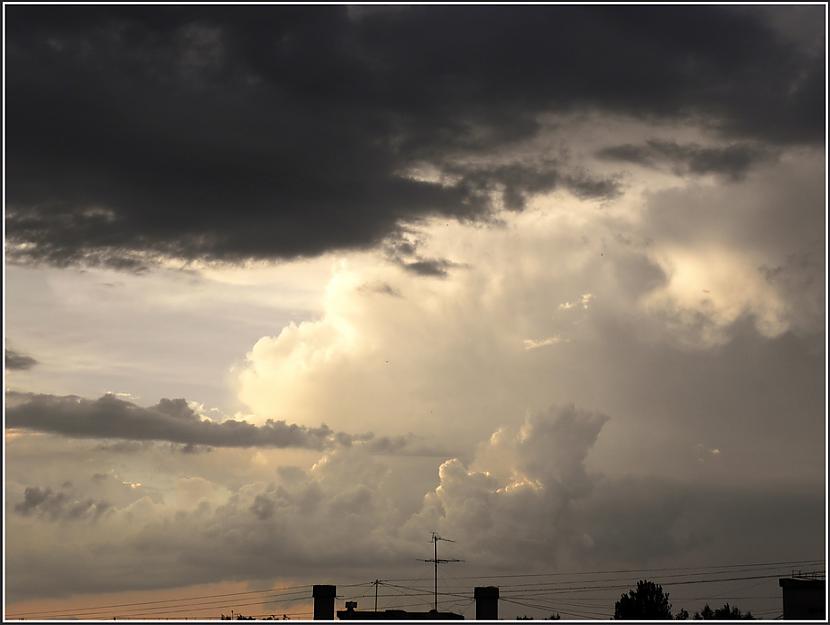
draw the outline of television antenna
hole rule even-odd
[[[463,562],[463,560],[457,559],[442,559],[438,558],[437,547],[439,541],[450,542],[456,542],[456,541],[439,536],[436,532],[433,531],[431,540],[434,550],[434,557],[431,559],[425,559],[422,561],[434,564],[434,611],[437,612],[438,604],[438,564]]]

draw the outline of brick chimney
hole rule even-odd
[[[476,620],[498,620],[498,610],[499,588],[494,586],[486,587],[475,587],[474,592],[474,596],[476,604]]]
[[[332,585],[314,585],[312,594],[314,601],[313,620],[334,620],[334,613],[336,590],[336,586]]]

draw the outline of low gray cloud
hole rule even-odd
[[[190,408],[184,399],[163,399],[153,407],[145,408],[111,395],[105,395],[95,401],[77,397],[12,393],[6,412],[6,426],[53,433],[80,438],[110,438],[134,441],[168,441],[192,446],[201,445],[217,447],[292,447],[322,449],[334,445],[337,434],[325,425],[312,428],[270,420],[260,427],[244,421],[230,420],[219,423],[203,420]]]
[[[28,370],[38,364],[38,361],[29,356],[7,348],[5,350],[5,370]]]
[[[382,455],[386,454],[400,456],[448,457],[453,455],[452,451],[443,446],[434,444],[422,438],[410,433],[405,435],[389,436],[380,436],[368,435],[363,443],[369,452]]]
[[[27,487],[24,492],[22,501],[14,505],[15,512],[23,516],[39,516],[52,521],[65,520],[73,521],[82,520],[95,520],[111,508],[110,504],[103,500],[95,500],[90,498],[78,499],[65,492],[55,492],[50,488]],[[72,484],[65,484],[66,488]]]
[[[584,171],[571,171],[567,164],[559,160],[547,159],[538,164],[515,162],[499,165],[480,166],[458,165],[451,164],[444,167],[445,172],[460,179],[459,186],[466,189],[469,197],[480,197],[482,202],[493,195],[499,196],[503,207],[512,211],[520,211],[524,209],[530,197],[562,188],[583,199],[604,199],[617,196],[620,192],[619,184],[613,179],[594,176]]]
[[[460,266],[459,264],[446,259],[438,258],[425,258],[419,257],[418,260],[409,262],[405,261],[400,261],[401,267],[407,271],[421,276],[434,277],[447,277],[449,269]]]
[[[629,162],[652,168],[668,167],[677,175],[694,175],[717,174],[733,180],[741,180],[752,166],[771,160],[776,155],[770,148],[761,145],[745,143],[713,147],[702,146],[694,143],[683,144],[671,141],[650,140],[642,144],[624,144],[606,147],[598,152],[597,156],[605,160]]]
[[[384,242],[384,252],[388,260],[398,265],[406,271],[419,276],[443,278],[447,277],[450,269],[468,267],[462,263],[458,263],[446,258],[426,257],[418,251],[424,241],[414,237],[412,233],[404,231],[398,231]]]
[[[823,493],[781,486],[752,487],[630,476],[610,476],[589,470],[589,457],[606,425],[606,416],[567,405],[538,413],[513,426],[500,428],[481,446],[472,465],[456,459],[430,465],[439,486],[409,493],[416,503],[410,509],[398,506],[399,482],[389,478],[395,471],[411,482],[410,465],[383,464],[365,448],[355,446],[326,451],[310,470],[284,466],[278,470],[279,484],[252,479],[229,490],[221,482],[228,477],[220,471],[213,480],[190,476],[181,481],[198,487],[199,497],[184,502],[182,490],[156,501],[128,500],[103,517],[93,532],[78,522],[68,527],[73,539],[36,550],[13,541],[8,557],[9,593],[14,599],[79,592],[131,590],[230,580],[276,579],[290,572],[291,579],[319,583],[323,577],[337,581],[371,579],[380,570],[391,577],[411,577],[428,547],[426,540],[433,529],[458,541],[446,550],[447,556],[465,558],[465,575],[574,569],[652,567],[665,560],[677,567],[714,563],[820,558],[823,553]],[[21,505],[28,516],[50,521],[49,505],[63,511],[62,499],[45,489],[29,489]],[[30,535],[33,523],[21,512],[13,517],[15,536]],[[158,576],[135,576],[133,570],[157,566]],[[90,485],[99,490],[103,477]]]
[[[185,454],[210,453],[214,447],[304,448],[319,450],[358,445],[375,454],[401,454],[413,456],[447,456],[448,451],[412,434],[393,436],[377,436],[371,432],[352,434],[334,431],[324,424],[315,428],[271,420],[259,426],[240,420],[212,421],[203,419],[189,407],[185,399],[161,399],[157,405],[145,408],[107,393],[96,401],[78,397],[10,392],[7,396],[6,427],[51,433],[74,438],[122,439],[97,445],[96,450],[135,454],[145,450],[156,441],[170,442],[170,451]]]

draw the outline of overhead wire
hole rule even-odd
[[[6,614],[7,618],[18,618],[36,616],[56,618],[48,615],[71,616],[75,617],[111,611],[115,608],[134,608],[125,611],[121,610],[118,615],[131,616],[138,614],[176,613],[188,611],[199,613],[212,609],[231,608],[270,603],[300,601],[302,592],[314,585],[307,584],[274,589],[267,589],[171,598],[146,601],[63,609],[39,610]],[[464,576],[448,575],[452,580],[471,579],[516,579],[530,577],[554,577],[569,575],[629,573],[642,573],[650,571],[690,571],[686,573],[661,575],[657,581],[664,586],[770,579],[790,574],[791,570],[773,574],[704,579],[687,579],[672,581],[678,578],[725,573],[731,569],[743,569],[735,573],[751,572],[769,567],[816,564],[823,563],[823,560],[791,560],[787,561],[749,563],[692,567],[669,567],[645,569],[622,569],[599,571],[537,573],[487,576]],[[573,579],[501,586],[503,599],[536,597],[538,601],[546,595],[593,590],[609,590],[630,587],[630,580],[604,578],[588,580]],[[434,593],[428,588],[393,584],[392,581],[407,581],[406,578],[382,580],[382,584],[398,594],[384,597],[426,596]],[[266,595],[256,602],[240,604],[229,604],[224,598],[257,594]],[[185,601],[222,598],[209,604],[219,604],[203,610],[193,610]],[[445,591],[437,593],[443,596],[469,599],[471,595]],[[692,600],[745,598],[736,596],[726,597],[677,598],[685,600]],[[362,582],[339,586],[345,588],[365,586],[373,582]],[[151,606],[157,606],[139,611],[135,606]],[[814,570],[805,574],[824,574],[824,571]],[[592,586],[573,586],[573,584],[600,584]],[[403,593],[399,590],[408,590],[420,594]],[[607,584],[615,581],[626,582],[622,584]],[[364,594],[356,597],[361,598],[374,595]],[[208,604],[202,601],[198,606],[203,607]],[[408,578],[419,581],[427,578]],[[667,578],[671,581],[660,581]]]
[[[87,610],[92,610],[134,606],[173,602],[222,597],[274,592],[285,590],[304,588],[311,588],[313,585],[305,585],[301,586],[296,586],[279,589],[268,589],[252,591],[246,591],[187,597],[179,597],[167,599],[118,604],[113,604],[98,606],[89,606],[82,609]],[[43,614],[66,611],[61,609],[53,610],[39,610],[24,612],[18,612],[17,615],[24,616],[38,614]]]
[[[457,575],[451,577],[455,579],[491,579],[558,576],[567,575],[608,574],[665,571],[694,571],[706,569],[720,569],[794,565],[803,565],[823,563],[824,559],[815,559],[811,560],[799,560],[713,565],[706,565],[686,567],[658,567],[635,569],[600,570],[586,571],[558,571],[518,574],[475,575],[465,576]],[[429,581],[433,578],[423,577],[415,578],[389,578],[385,581]]]
[[[534,609],[547,611],[552,609],[556,612],[563,614],[581,617],[581,618],[592,619],[597,617],[602,618],[608,618],[607,614],[580,612],[561,610],[547,606],[545,606],[517,601],[510,599],[505,599],[507,602],[524,607],[528,607]]]
[[[85,614],[100,611],[110,610],[112,608],[118,608],[166,603],[174,603],[178,601],[178,605],[169,607],[180,607],[182,601],[189,601],[237,596],[273,593],[269,596],[277,598],[289,595],[301,594],[300,590],[293,592],[281,592],[299,589],[311,589],[314,585],[308,584],[274,589],[268,589],[258,590],[185,597],[178,597],[148,601],[81,607],[72,612]],[[68,609],[53,609],[22,612],[16,612],[14,616],[6,615],[9,619],[24,616],[45,615],[58,613],[66,614]],[[365,584],[362,582],[358,584],[346,584],[339,587],[346,588],[360,586]],[[265,596],[263,600],[269,599]]]
[[[541,594],[554,593],[581,592],[586,590],[607,589],[622,589],[631,587],[630,583],[598,585],[575,587],[562,587],[561,585],[551,586],[547,583],[544,588],[533,588],[515,592],[522,592],[525,594]],[[725,582],[745,580],[770,579],[778,578],[783,575],[779,573],[772,575],[762,575],[739,577],[721,578],[659,582],[661,586],[667,586]],[[615,580],[593,580],[596,581],[617,581]]]

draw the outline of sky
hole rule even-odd
[[[487,582],[503,586],[502,616],[608,617],[619,594],[643,576],[667,583],[676,609],[729,603],[773,619],[782,607],[776,578],[796,568],[824,571],[826,542],[826,6],[43,6],[11,4],[5,12],[5,615],[93,617],[160,615],[215,617],[220,611],[308,616],[311,583],[334,583],[368,607],[374,579],[386,579],[381,607],[416,602],[429,609],[431,531],[457,541],[441,544],[442,556],[465,560],[442,568],[443,606],[473,616],[471,587]],[[181,602],[186,597],[210,597],[210,606]],[[566,588],[597,581],[591,594]]]

